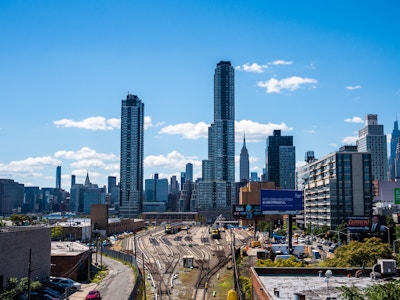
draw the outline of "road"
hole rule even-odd
[[[134,285],[134,276],[133,271],[130,267],[112,259],[102,256],[102,263],[108,267],[109,271],[107,276],[98,284],[82,284],[82,289],[78,291],[69,297],[70,300],[80,300],[84,299],[89,291],[93,289],[97,289],[101,292],[102,300],[113,300],[118,299],[123,300],[128,299],[133,289]]]

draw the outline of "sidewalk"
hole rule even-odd
[[[68,299],[71,300],[84,300],[89,292],[90,291],[97,288],[98,284],[96,283],[92,283],[88,284],[81,284],[81,290],[75,292],[74,294],[70,295]]]

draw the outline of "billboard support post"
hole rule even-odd
[[[292,243],[292,234],[293,236],[292,229],[292,216],[290,213],[288,216],[288,242],[289,254],[292,254],[293,250]]]

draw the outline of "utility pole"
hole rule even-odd
[[[144,257],[144,253],[142,251],[142,260],[143,276],[143,286],[144,300],[146,300],[146,284],[145,286],[146,281],[145,272]]]
[[[134,255],[136,261],[136,231],[134,234]]]
[[[31,300],[31,268],[32,252],[32,248],[29,248],[29,254],[28,271],[28,300]]]

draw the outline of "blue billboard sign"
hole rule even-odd
[[[260,197],[260,204],[261,210],[263,214],[300,214],[303,210],[303,192],[295,190],[261,190]]]

